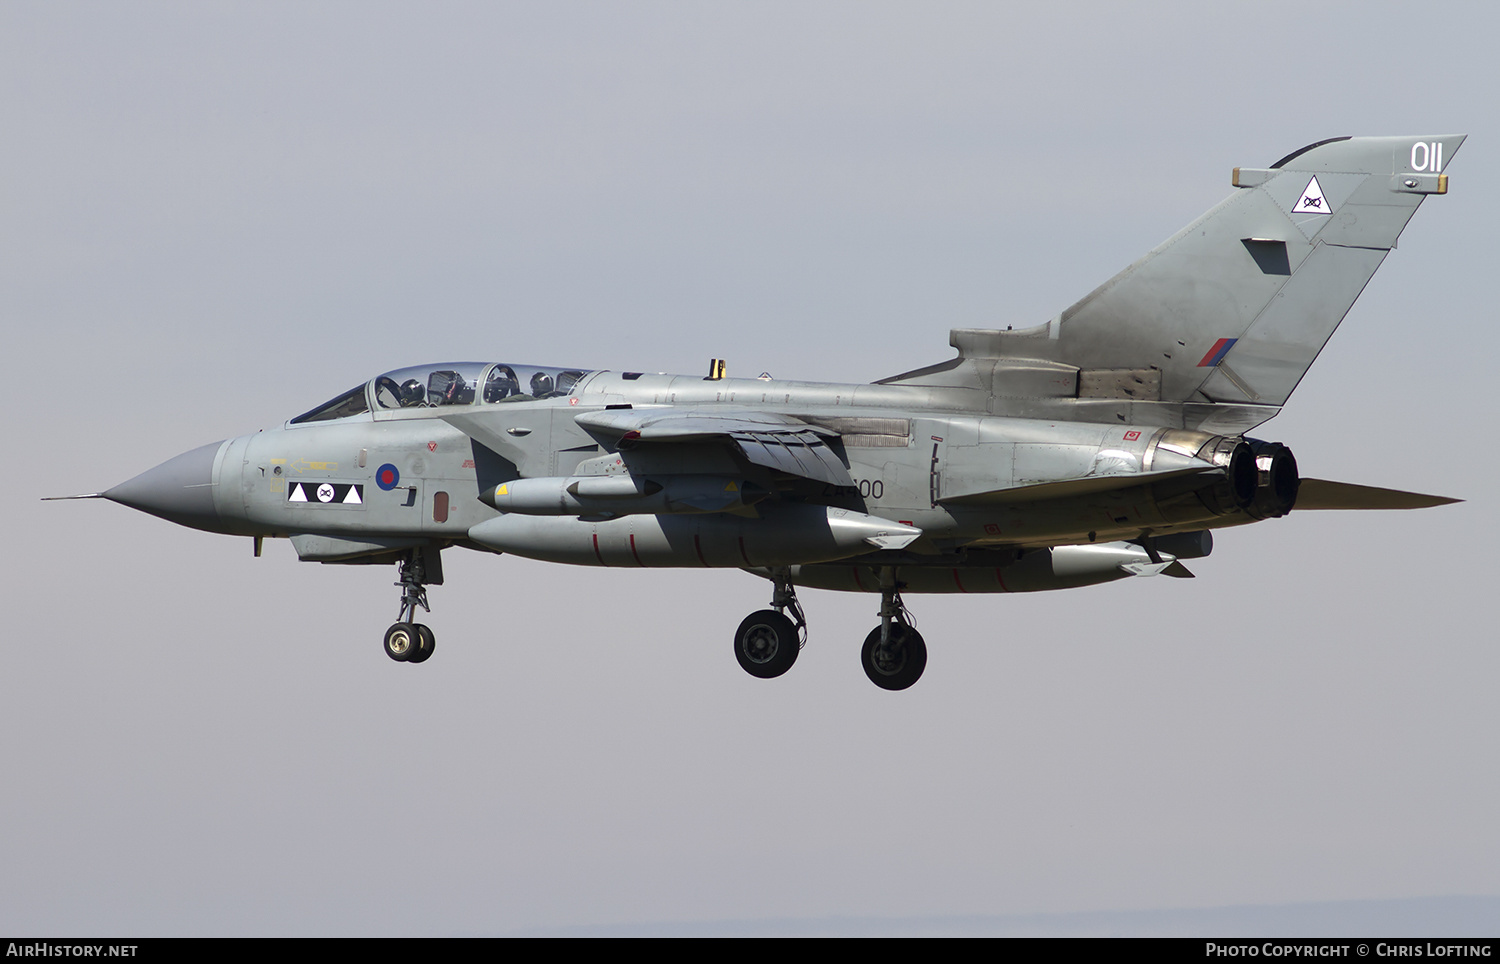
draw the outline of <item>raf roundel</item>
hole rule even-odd
[[[386,491],[394,489],[399,482],[400,476],[399,471],[396,466],[390,463],[385,463],[376,470],[376,482],[379,488]]]

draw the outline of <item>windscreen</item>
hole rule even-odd
[[[361,384],[329,401],[292,419],[293,424],[333,420],[369,412],[366,396],[365,385]]]

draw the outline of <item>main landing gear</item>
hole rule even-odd
[[[791,668],[807,638],[806,621],[786,567],[772,570],[773,591],[772,608],[753,613],[740,624],[734,641],[736,658],[744,670],[757,678],[775,678]],[[901,583],[896,580],[894,567],[882,567],[880,571],[882,602],[880,613],[881,623],[865,639],[861,653],[862,664],[867,675],[877,686],[889,690],[900,690],[910,687],[922,676],[927,660],[925,641],[911,624],[900,594]]]
[[[392,660],[409,663],[421,663],[430,658],[435,649],[435,635],[429,627],[414,621],[417,608],[430,612],[426,594],[426,584],[442,584],[441,564],[437,549],[428,553],[419,547],[409,551],[399,562],[399,581],[395,584],[403,590],[398,621],[389,627],[384,638],[384,650]]]
[[[861,653],[862,664],[869,679],[884,690],[900,690],[908,688],[920,678],[925,668],[927,657],[925,641],[911,624],[899,591],[900,585],[894,578],[894,568],[886,567],[881,570],[881,624],[866,637]]]
[[[806,639],[806,622],[786,568],[774,570],[772,609],[755,612],[743,620],[735,634],[735,654],[742,668],[751,675],[762,679],[778,677],[790,669]]]

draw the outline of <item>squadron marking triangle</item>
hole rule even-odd
[[[1307,184],[1297,204],[1292,210],[1292,214],[1331,214],[1330,207],[1315,174]]]

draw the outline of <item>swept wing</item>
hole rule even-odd
[[[745,412],[732,415],[670,409],[629,409],[580,414],[575,420],[587,433],[609,446],[626,451],[659,445],[728,447],[753,464],[791,475],[840,486],[853,485],[845,458],[833,447],[838,441],[839,433],[788,415],[759,412]]]

